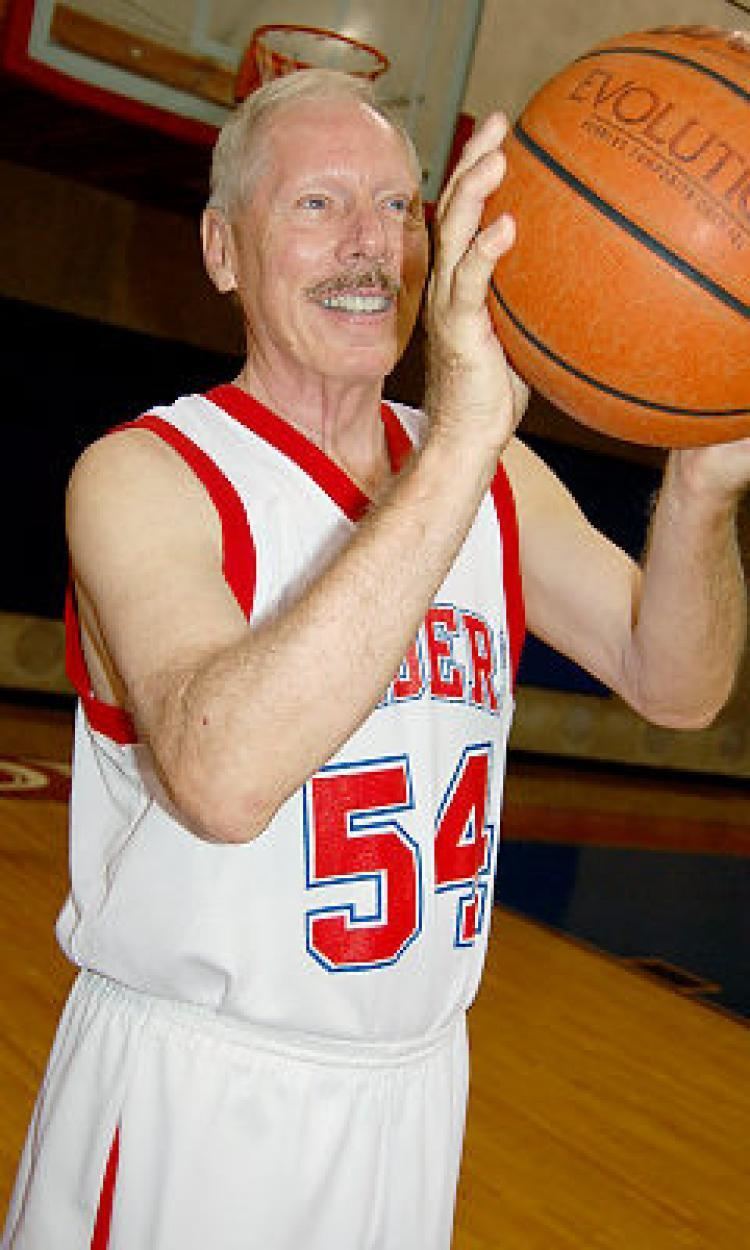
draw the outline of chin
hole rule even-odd
[[[343,379],[349,378],[353,381],[379,378],[384,379],[393,369],[400,353],[392,341],[385,345],[367,348],[359,344],[343,345],[328,362],[329,367],[325,371],[331,376],[337,376]]]

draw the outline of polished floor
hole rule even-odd
[[[670,986],[716,1007],[750,1019],[750,786],[746,783],[647,775],[628,772],[514,761],[509,776],[497,894],[500,903],[644,969]]]
[[[470,1018],[473,1080],[454,1246],[458,1250],[741,1250],[750,1246],[750,1032],[745,1021],[750,814],[745,793],[695,783],[558,769],[529,761],[513,761],[508,784],[505,835],[498,885],[502,904],[495,912],[485,981]],[[0,710],[0,1209],[4,1209],[25,1129],[59,1011],[72,977],[51,932],[66,884],[67,715]],[[738,947],[729,960],[722,946]]]

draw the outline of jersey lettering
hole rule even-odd
[[[430,687],[433,697],[456,700],[463,700],[465,691],[463,671],[454,661],[452,640],[458,632],[457,610],[450,605],[435,605],[428,612],[425,619],[425,627],[430,677]]]
[[[499,691],[504,689],[507,674],[508,652],[505,634],[502,629],[494,631],[489,623],[476,612],[443,603],[433,605],[427,614],[417,639],[411,644],[392,682],[378,705],[381,709],[393,704],[425,697],[464,703],[496,716],[501,709],[502,699]]]
[[[392,684],[392,695],[393,701],[401,701],[420,697],[424,691],[424,680],[420,655],[417,640],[410,647],[398,673]]]
[[[495,686],[496,664],[491,630],[485,621],[475,614],[467,611],[462,613],[462,623],[469,642],[471,679],[469,688],[470,700],[474,705],[496,712],[498,707],[498,700]]]

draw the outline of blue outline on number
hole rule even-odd
[[[440,827],[444,811],[453,798],[457,783],[465,767],[465,762],[469,756],[484,754],[487,759],[487,783],[482,829],[486,834],[484,862],[476,875],[435,886],[435,894],[445,894],[471,886],[470,892],[459,896],[456,902],[457,919],[453,945],[457,948],[473,947],[477,937],[481,934],[486,910],[487,881],[493,860],[495,833],[494,825],[488,820],[491,810],[491,797],[494,755],[494,744],[490,741],[465,746],[452,777],[446,789],[435,819],[435,831]],[[461,940],[461,925],[466,905],[474,899],[476,893],[482,901],[478,911],[475,936],[468,940]],[[473,828],[476,839],[475,822],[473,816],[467,828]],[[464,838],[461,845],[468,845],[468,840]]]
[[[357,832],[372,834],[379,829],[396,834],[412,852],[415,865],[416,903],[416,925],[410,937],[406,939],[394,956],[387,960],[339,965],[331,963],[312,945],[312,924],[316,918],[327,915],[344,916],[352,929],[383,927],[383,879],[386,871],[353,874],[316,880],[311,873],[311,823],[309,810],[311,799],[311,782],[304,785],[303,821],[306,885],[308,890],[333,887],[363,881],[374,882],[376,889],[376,911],[371,915],[357,915],[355,904],[334,905],[307,911],[305,915],[307,953],[328,972],[338,973],[368,971],[396,963],[411,944],[420,936],[423,926],[423,880],[422,857],[418,842],[409,836],[393,816],[400,812],[415,810],[414,795],[408,755],[326,765],[316,774],[372,771],[399,764],[404,768],[408,800],[402,805],[350,813],[348,821],[348,836],[356,837]],[[377,817],[389,817],[380,822]]]
[[[458,949],[474,947],[477,938],[482,934],[485,916],[488,894],[488,886],[486,881],[477,880],[476,888],[471,893],[459,896],[457,900],[456,915],[456,922],[454,938],[454,947]],[[477,900],[477,916],[474,936],[468,940],[461,937],[467,906]],[[488,842],[491,837],[488,833]]]

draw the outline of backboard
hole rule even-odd
[[[379,100],[389,107],[412,135],[423,162],[423,197],[429,202],[437,198],[453,142],[483,0],[383,0],[375,5],[371,0],[14,0],[9,1],[0,60],[4,69],[58,94],[195,141],[209,143],[234,104],[237,74],[255,31],[264,26],[283,23],[337,32],[377,52],[382,62],[374,87]],[[317,40],[313,47],[302,39],[305,58],[315,57],[315,63],[349,68],[342,56],[343,41]]]

